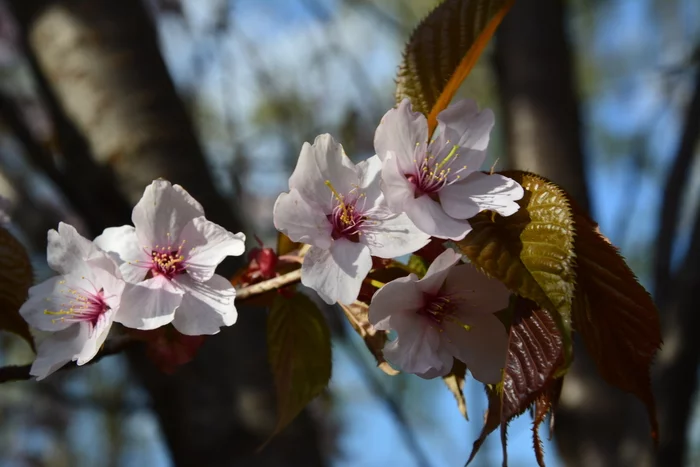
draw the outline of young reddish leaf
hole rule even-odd
[[[505,15],[515,0],[446,0],[433,10],[419,25],[412,34],[404,52],[404,57],[398,72],[396,96],[397,102],[407,97],[411,100],[414,110],[424,113],[428,118],[429,135],[436,128],[437,116],[447,106],[474,65]]]
[[[554,380],[549,381],[545,390],[539,395],[534,404],[533,425],[533,445],[535,452],[537,462],[540,467],[545,467],[543,445],[540,439],[538,430],[540,425],[548,414],[550,414],[550,424],[549,437],[550,441],[553,434],[554,422],[554,414],[561,392],[563,382],[563,378],[559,378]]]
[[[460,412],[468,422],[469,419],[467,411],[466,399],[463,392],[466,376],[466,365],[459,360],[455,359],[450,373],[442,378],[443,379],[448,388],[454,395],[458,405]]]
[[[399,372],[388,364],[383,355],[383,349],[387,339],[387,331],[377,331],[368,321],[368,305],[360,301],[356,301],[351,305],[340,305],[353,328],[363,339],[368,349],[374,356],[377,362],[377,366],[388,375],[393,376],[398,374]]]
[[[475,443],[470,460],[472,459],[488,434],[500,425],[503,446],[504,464],[507,460],[505,442],[507,424],[522,413],[540,398],[547,394],[548,388],[563,361],[563,340],[556,323],[549,312],[539,307],[536,303],[519,297],[516,301],[509,333],[509,345],[502,382],[495,388],[488,390],[489,398],[489,414],[480,437]],[[493,419],[495,413],[499,414],[497,424]]]
[[[28,326],[19,313],[19,309],[26,300],[33,281],[33,274],[30,261],[25,248],[5,229],[0,227],[0,330],[8,331],[25,339],[34,350],[34,342]]]
[[[651,389],[649,372],[652,361],[661,344],[659,316],[651,297],[637,279],[615,247],[598,232],[597,224],[578,213],[575,218],[577,234],[575,246],[577,257],[577,289],[573,312],[574,327],[581,335],[588,351],[593,358],[602,377],[611,384],[637,396],[646,405],[654,439],[658,441],[658,428],[654,397]]]
[[[473,230],[458,245],[471,262],[488,275],[497,278],[519,295],[536,302],[544,309],[551,311],[550,315],[556,322],[564,341],[565,367],[569,365],[571,358],[571,333],[570,314],[575,285],[574,262],[574,230],[573,215],[566,194],[561,188],[541,177],[525,172],[514,171],[502,173],[519,182],[525,190],[525,196],[519,202],[520,210],[512,216],[502,217],[487,210],[470,219]]]
[[[276,296],[267,321],[267,335],[269,358],[277,390],[278,421],[271,438],[287,426],[307,404],[325,389],[331,377],[331,348],[330,331],[325,318],[314,302],[305,295],[298,293],[290,298]]]

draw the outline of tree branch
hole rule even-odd
[[[105,357],[119,353],[125,350],[138,341],[126,336],[120,336],[119,338],[115,338],[105,343],[103,349],[92,359],[85,365],[90,365],[96,363]],[[0,383],[4,383],[14,381],[28,380],[32,378],[30,374],[31,364],[26,365],[13,365],[0,367]],[[57,370],[61,371],[71,370],[78,367],[74,361]]]
[[[659,232],[656,244],[654,259],[654,290],[657,302],[661,306],[669,296],[671,275],[671,259],[673,246],[677,231],[679,218],[681,211],[681,199],[684,194],[690,172],[690,167],[700,132],[700,70],[697,70],[692,98],[688,106],[682,134],[674,162],[665,184],[663,192],[662,208],[659,223]]]
[[[275,278],[245,287],[237,290],[236,297],[238,302],[245,300],[264,293],[279,289],[286,286],[299,282],[301,279],[301,268]]]

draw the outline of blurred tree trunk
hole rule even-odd
[[[518,0],[497,33],[495,63],[508,141],[509,166],[543,175],[564,187],[584,209],[588,209],[589,204],[583,160],[578,106],[571,55],[566,30],[564,0]],[[561,456],[567,466],[596,467],[630,466],[643,467],[642,461],[651,446],[648,425],[641,403],[604,382],[598,374],[582,343],[576,340],[575,361],[565,380],[560,406],[557,412],[555,434]]]
[[[29,60],[34,66],[37,79],[57,126],[59,144],[68,165],[83,160],[69,174],[76,183],[91,182],[101,172],[100,185],[84,192],[83,196],[98,196],[100,191],[116,193],[131,206],[139,199],[145,186],[158,176],[182,185],[205,206],[208,218],[236,232],[243,227],[226,201],[215,189],[202,152],[185,109],[177,94],[159,51],[155,26],[141,0],[10,0],[10,5],[23,30]],[[236,466],[313,466],[322,464],[315,426],[305,414],[258,455],[253,453],[274,428],[274,393],[266,359],[265,338],[265,313],[260,310],[243,310],[237,324],[207,341],[195,361],[171,376],[161,375],[139,351],[130,355],[131,366],[148,390],[175,463],[179,465]],[[105,203],[105,215],[90,218],[92,228],[130,222],[123,208],[112,209]]]

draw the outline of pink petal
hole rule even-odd
[[[414,273],[408,276],[396,279],[388,283],[377,291],[372,298],[369,308],[368,317],[370,323],[378,330],[388,330],[406,327],[402,323],[408,320],[407,326],[414,326],[413,322],[421,318],[416,313],[423,305],[423,293],[418,287],[416,283],[418,279]]]
[[[406,213],[418,228],[427,234],[436,237],[445,239],[460,240],[464,238],[471,230],[471,225],[465,220],[458,220],[446,214],[441,205],[437,202],[424,195],[407,202],[404,207]]]
[[[288,193],[280,194],[273,208],[273,219],[275,228],[289,237],[292,241],[310,244],[323,249],[329,249],[332,242],[332,226],[322,208],[318,205],[305,199],[295,188]]]
[[[509,216],[518,211],[519,207],[516,201],[521,199],[524,194],[523,188],[516,181],[499,174],[485,174],[481,172],[474,172],[461,182],[453,184],[442,189],[439,194],[442,205],[448,214],[456,218],[470,218],[480,211],[487,210],[495,211],[503,216]]]
[[[207,282],[201,283],[196,281],[186,275],[176,277],[176,282],[185,292],[172,323],[179,332],[186,335],[210,335],[217,334],[221,327],[233,325],[237,319],[237,312],[234,304],[235,290],[229,281],[222,276],[214,275]]]
[[[460,261],[463,256],[449,247],[432,262],[423,278],[417,284],[421,291],[427,294],[436,295],[443,285],[448,275],[452,270],[451,268]]]
[[[175,311],[182,301],[183,290],[176,286],[168,279],[160,275],[155,276],[138,284],[128,284],[123,293],[119,311],[114,320],[128,327],[143,330],[151,330],[169,323],[174,319]]]
[[[243,233],[233,234],[222,227],[206,219],[202,216],[194,219],[186,225],[181,234],[177,245],[183,245],[183,252],[186,259],[186,270],[189,276],[198,281],[203,282],[208,281],[214,274],[216,268],[227,256],[241,256],[245,250],[245,237]]]
[[[376,220],[376,225],[367,228],[363,233],[361,240],[369,246],[372,255],[382,258],[394,258],[415,252],[429,243],[430,237],[417,228],[411,221],[406,214],[399,214],[390,216],[380,220]]]
[[[471,372],[475,379],[487,384],[495,384],[501,380],[501,371],[504,367],[507,352],[508,338],[504,326],[495,315],[465,311],[461,311],[455,318],[459,323],[444,322],[444,334],[446,345],[450,347],[455,357],[464,362]],[[464,329],[460,324],[469,326],[469,330]]]
[[[140,246],[152,247],[156,245],[171,245],[178,239],[183,228],[193,219],[204,215],[203,207],[181,187],[164,180],[160,179],[154,181],[145,189],[144,194],[135,207],[132,213],[132,221],[135,227]]]
[[[345,154],[341,145],[334,140],[329,134],[323,134],[316,138],[313,145],[304,142],[295,170],[289,180],[289,188],[298,190],[303,198],[317,203],[325,209],[325,214],[330,214],[331,210],[332,192],[326,184],[328,180],[339,194],[347,194],[358,182],[355,166]]]
[[[362,282],[371,268],[372,262],[368,247],[361,243],[355,243],[342,238],[333,242],[330,250],[324,250],[317,247],[312,247],[305,257],[302,266],[302,284],[315,290],[326,303],[331,304],[338,302],[349,305],[357,298]]]
[[[89,327],[86,323],[81,325],[76,324],[71,326],[64,330],[53,333],[42,340],[39,344],[37,351],[37,356],[32,365],[30,370],[30,374],[37,377],[37,381],[45,378],[62,367],[67,363],[75,359],[77,354],[83,349],[85,342],[89,337]]]
[[[389,110],[383,117],[375,133],[374,144],[376,154],[383,162],[389,157],[395,157],[403,173],[409,173],[414,166],[415,151],[418,143],[425,145],[428,139],[427,120],[421,112],[413,112],[409,99],[404,99],[396,109]]]
[[[102,234],[94,240],[95,245],[104,250],[116,254],[121,262],[120,269],[123,278],[128,282],[135,283],[142,281],[146,275],[149,269],[144,265],[151,264],[150,251],[147,252],[139,242],[134,226],[125,225],[125,226],[109,228],[105,229]],[[155,245],[147,245],[146,248],[151,248]]]
[[[503,283],[482,273],[470,264],[462,264],[450,270],[446,278],[443,289],[445,294],[449,295],[451,299],[468,304],[470,311],[477,313],[491,313],[502,310],[508,307],[510,296],[510,292]]]
[[[401,213],[405,211],[405,206],[411,202],[414,198],[415,188],[406,178],[403,172],[398,168],[396,156],[389,156],[384,160],[381,175],[382,179],[380,184],[385,199],[390,210],[396,213]]]
[[[438,129],[439,135],[450,141],[453,145],[457,145],[463,148],[481,151],[485,151],[488,145],[490,136],[490,132],[494,125],[494,113],[489,109],[485,109],[479,112],[478,107],[475,101],[470,99],[466,99],[455,102],[449,106],[438,115]]]

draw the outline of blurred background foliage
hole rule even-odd
[[[207,343],[196,361],[167,381],[147,376],[134,357],[111,357],[83,370],[58,373],[42,384],[19,382],[0,387],[0,466],[263,465],[463,465],[480,428],[485,399],[479,385],[467,383],[470,422],[465,424],[444,384],[403,375],[391,378],[376,370],[372,358],[334,309],[329,311],[335,336],[333,381],[328,392],[312,404],[304,420],[288,429],[295,445],[271,444],[262,458],[249,455],[275,422],[267,399],[257,399],[257,386],[244,385],[252,373],[267,373],[264,356],[249,359],[245,346],[231,351],[230,342],[242,340],[238,325]],[[272,206],[295,165],[301,144],[327,132],[333,134],[356,162],[373,154],[373,133],[381,117],[393,104],[394,78],[404,44],[414,26],[435,6],[435,0],[144,0],[142,5],[153,25],[166,66],[197,135],[211,180],[198,179],[205,187],[184,186],[191,191],[215,190],[223,198],[204,207],[231,212],[240,229],[273,245]],[[542,74],[556,83],[566,62],[512,64],[508,44],[536,33],[507,23],[532,20],[535,2],[557,11],[562,37],[553,28],[541,27],[541,44],[569,41],[573,70],[569,91],[576,115],[583,192],[555,174],[543,173],[567,187],[589,209],[647,287],[655,289],[654,253],[662,229],[659,220],[669,186],[668,178],[685,138],[690,138],[691,156],[682,170],[688,183],[679,183],[677,231],[672,233],[672,270],[681,271],[684,258],[693,251],[693,229],[700,203],[700,164],[695,156],[691,106],[700,91],[700,3],[694,0],[576,0],[543,2],[520,0],[502,28],[509,28],[489,46],[460,92],[497,112],[490,155],[497,168],[535,169],[517,157],[518,148],[531,143],[517,138],[539,116],[522,113],[521,95],[509,89],[508,73],[520,66],[520,77]],[[28,33],[37,17],[54,7],[99,8],[103,1],[4,0],[0,6],[0,194],[11,199],[12,230],[32,253],[38,281],[51,275],[44,261],[46,231],[63,219],[87,234],[106,221],[78,207],[65,188],[94,187],[99,173],[73,162],[65,131],[46,89],[67,89],[37,78],[37,39]],[[651,458],[634,457],[648,451],[648,440],[635,434],[640,407],[617,413],[622,394],[604,395],[589,389],[585,367],[568,377],[562,402],[559,454],[554,442],[546,445],[548,465],[653,465]],[[511,466],[533,465],[527,413],[509,428]],[[687,431],[673,432],[674,449],[687,449],[686,466],[700,461],[700,416],[691,416]],[[205,435],[211,416],[241,420],[209,433],[215,443],[244,440],[208,458],[205,443],[189,449],[180,446]],[[0,365],[30,362],[32,353],[21,339],[0,334]],[[662,364],[673,362],[684,342],[667,323]],[[501,463],[497,437],[488,441],[473,465],[487,466]],[[683,407],[690,408],[698,357],[683,362],[680,382],[691,389]],[[199,388],[172,399],[165,393],[183,385],[185,377]],[[191,162],[184,156],[164,161],[187,172]],[[201,408],[202,401],[223,400],[223,412]],[[595,424],[607,419],[618,431],[596,433]],[[123,209],[104,202],[111,219],[123,219]],[[663,439],[666,398],[674,393],[659,392]],[[300,461],[296,450],[314,451],[313,461]],[[169,127],[167,111],[151,128]],[[576,438],[576,448],[566,438],[578,433],[573,426],[589,432]],[[211,374],[231,372],[224,385]],[[80,121],[79,110],[61,117]],[[561,160],[576,159],[576,154],[559,154]],[[89,119],[77,128],[89,133]],[[118,173],[129,179],[129,166]],[[675,326],[690,326],[682,317]]]

